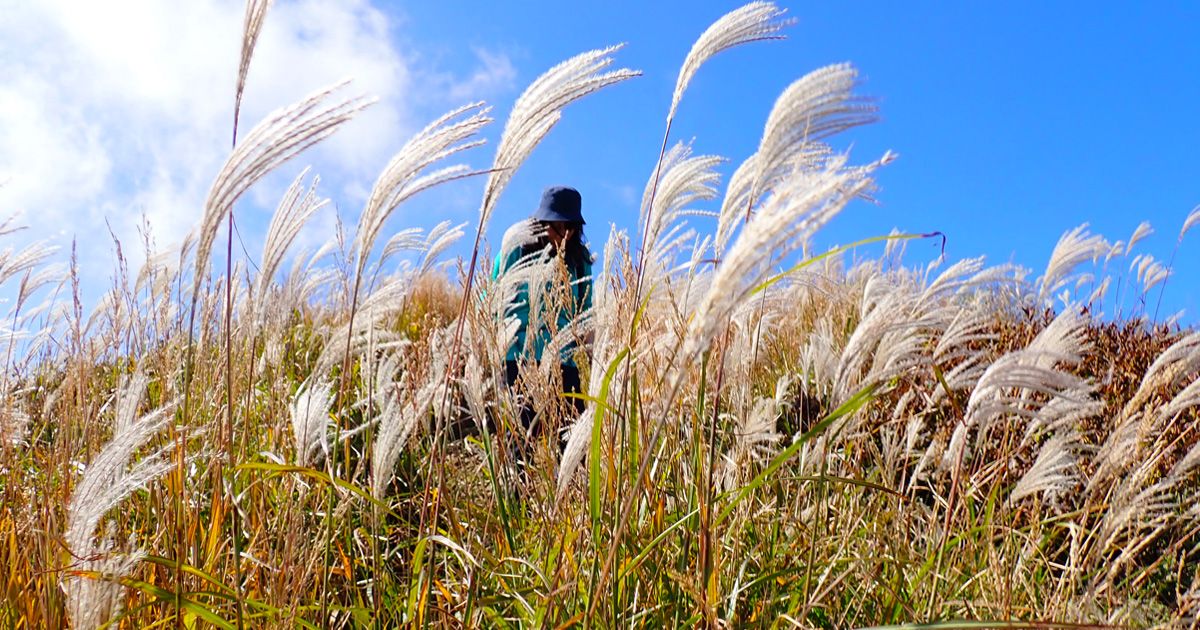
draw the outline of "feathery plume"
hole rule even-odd
[[[601,89],[641,74],[637,71],[622,69],[602,73],[613,61],[611,54],[620,49],[620,45],[582,53],[551,68],[531,83],[516,101],[507,121],[498,146],[492,169],[485,186],[480,209],[479,232],[486,226],[494,205],[517,169],[560,119],[564,108],[571,103]]]
[[[1086,347],[1086,320],[1077,308],[1065,310],[1030,342],[1027,347],[1004,355],[988,366],[971,392],[963,420],[956,426],[942,463],[943,468],[957,466],[966,455],[968,434],[978,426],[984,426],[1000,417],[1037,418],[1049,402],[1060,399],[1071,405],[1092,407],[1091,388],[1085,380],[1057,365],[1069,366],[1078,363]],[[1042,394],[1047,402],[1039,403],[1031,394]]]
[[[318,198],[316,191],[320,177],[314,177],[306,192],[302,184],[309,171],[306,167],[293,181],[282,198],[271,221],[263,248],[258,278],[256,283],[255,294],[259,300],[266,300],[266,289],[271,285],[284,259],[285,254],[303,227],[316,211],[328,204],[330,200]]]
[[[361,274],[374,243],[387,218],[399,205],[420,192],[446,182],[480,174],[485,171],[475,171],[464,165],[449,166],[428,173],[424,172],[434,164],[458,153],[481,145],[485,141],[470,139],[492,120],[488,115],[491,109],[479,101],[450,111],[428,125],[407,142],[385,167],[376,181],[359,222],[354,248],[357,256],[356,273]]]
[[[1134,232],[1130,237],[1127,244],[1127,250],[1132,250],[1136,243],[1148,236],[1154,233],[1154,231],[1150,223],[1146,221],[1143,221],[1136,227]]]
[[[1025,497],[1043,492],[1051,502],[1071,488],[1078,480],[1078,466],[1075,454],[1080,447],[1078,436],[1071,431],[1065,431],[1053,435],[1042,447],[1035,462],[1016,484],[1010,496],[1010,502],[1014,503]]]
[[[331,96],[346,84],[344,82],[314,93],[296,104],[273,112],[250,132],[232,153],[215,179],[208,194],[204,214],[199,229],[195,263],[193,293],[197,292],[206,275],[211,248],[221,224],[231,210],[234,203],[247,189],[272,170],[333,133],[374,101],[363,96],[329,102]]]
[[[423,274],[429,271],[440,256],[464,235],[465,222],[454,226],[450,221],[443,221],[430,230],[422,245],[423,257],[418,269],[418,274]]]
[[[699,200],[710,200],[717,196],[716,184],[721,177],[715,168],[724,160],[718,156],[691,156],[691,146],[680,142],[670,149],[664,157],[656,194],[653,180],[647,182],[642,201],[642,227],[646,234],[646,250],[650,252],[661,251],[655,246],[665,227],[673,223],[685,206]],[[653,197],[653,208],[649,207]]]
[[[102,579],[90,579],[72,575],[64,578],[68,613],[74,627],[96,628],[108,621],[119,607],[121,587],[115,580],[128,573],[138,560],[138,554],[122,557],[113,554],[111,535],[98,540],[93,537],[104,515],[131,494],[170,469],[171,463],[160,450],[129,465],[129,459],[169,421],[173,407],[170,403],[139,418],[135,416],[149,379],[139,372],[125,380],[116,396],[114,429],[113,436],[86,468],[70,499],[64,539],[80,570],[100,572]]]
[[[857,83],[857,70],[846,62],[824,67],[809,73],[791,84],[779,97],[767,119],[758,149],[736,173],[721,209],[718,234],[729,234],[736,219],[747,218],[763,192],[772,188],[775,182],[795,168],[814,168],[830,156],[830,149],[818,141],[852,127],[875,122],[877,107],[851,92]]]
[[[851,92],[857,82],[857,70],[845,62],[824,67],[810,73],[791,84],[778,98],[767,120],[758,149],[735,171],[719,213],[717,247],[722,249],[738,221],[746,219],[764,191],[770,190],[778,179],[787,175],[794,168],[815,168],[831,157],[831,149],[819,140],[856,126],[876,121],[877,107]]]
[[[1111,252],[1110,247],[1101,236],[1089,234],[1086,223],[1067,232],[1061,237],[1053,251],[1044,274],[1039,281],[1040,285],[1038,299],[1043,302],[1057,293],[1066,284],[1068,275],[1079,265],[1089,260],[1095,260]]]
[[[236,136],[242,98],[252,56],[268,10],[272,0],[248,0],[244,18],[242,44],[238,75],[235,92],[234,123],[233,127],[234,138]]]
[[[628,251],[629,238],[627,233],[614,227],[611,231],[604,248],[604,260],[607,270],[601,271],[594,285],[596,289],[591,314],[595,338],[592,348],[592,366],[588,386],[585,391],[594,396],[599,396],[602,389],[606,370],[621,350],[628,331],[620,327],[629,320],[622,313],[621,308],[623,304],[617,293],[608,286],[605,276],[615,273],[614,269],[619,269],[621,257],[617,252]],[[584,411],[566,431],[566,441],[557,474],[557,496],[561,498],[569,486],[569,482],[591,446],[591,438],[597,405],[589,400]],[[610,381],[609,400],[620,400],[625,395],[621,378]],[[641,351],[636,351],[632,354],[638,355]]]
[[[714,56],[730,48],[750,42],[771,39],[781,39],[780,31],[794,21],[781,19],[785,12],[770,2],[752,2],[723,16],[707,28],[693,45],[680,69],[667,118],[668,122],[673,119],[686,88],[700,67]]]
[[[1190,212],[1183,223],[1178,236],[1178,241],[1182,241],[1186,233],[1194,226],[1200,222],[1200,205],[1198,205]]]
[[[0,400],[0,445],[7,444],[10,448],[25,444],[30,416],[16,406],[14,401],[8,396],[2,396]]]
[[[15,313],[22,310],[27,300],[41,289],[50,285],[62,285],[69,277],[63,265],[54,264],[38,268],[27,269],[21,278],[18,288],[16,299],[10,311]]]
[[[595,419],[596,408],[594,404],[589,404],[567,431],[567,438],[560,461],[557,482],[558,494],[560,498],[567,488],[571,477],[581,464],[590,447],[592,430]]]
[[[711,286],[699,304],[689,325],[680,365],[686,365],[706,347],[732,311],[749,293],[771,267],[797,247],[799,242],[825,224],[851,200],[871,185],[870,172],[890,159],[889,153],[880,161],[865,167],[844,169],[844,158],[833,161],[819,172],[810,173],[798,170],[785,180],[764,204],[756,220],[746,225],[716,270]]]
[[[298,391],[290,406],[290,416],[296,455],[296,463],[300,466],[308,466],[317,462],[318,451],[323,456],[328,455],[328,428],[332,423],[329,413],[333,400],[332,384],[324,379],[319,379]]]
[[[439,412],[440,405],[435,404],[447,390],[446,374],[448,359],[444,352],[434,351],[431,355],[433,361],[420,386],[412,390],[398,392],[395,396],[389,397],[379,417],[379,425],[372,451],[371,471],[372,494],[377,498],[382,498],[391,480],[393,471],[406,442],[422,418],[432,411]],[[438,348],[445,344],[444,334],[438,333],[430,337],[431,347]]]
[[[1200,370],[1200,332],[1194,332],[1179,339],[1160,354],[1147,369],[1138,388],[1125,406],[1122,415],[1127,416],[1132,415],[1133,410],[1145,404],[1159,388],[1176,388],[1190,374]]]
[[[56,252],[58,248],[50,245],[45,241],[39,241],[29,245],[22,249],[15,252],[9,247],[0,253],[0,285],[19,275],[34,269],[45,262],[48,258]]]
[[[381,265],[392,256],[402,251],[422,251],[425,241],[423,229],[418,227],[409,227],[401,230],[395,233],[385,244],[378,263]]]

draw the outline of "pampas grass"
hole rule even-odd
[[[481,103],[473,103],[451,111],[431,123],[406,143],[387,165],[376,181],[359,222],[354,244],[356,260],[356,276],[361,274],[380,231],[389,215],[402,203],[422,191],[453,180],[480,174],[464,165],[454,165],[426,173],[426,169],[439,162],[458,153],[481,145],[484,141],[470,139],[492,120],[488,115],[490,110]]]
[[[124,555],[114,551],[114,534],[111,530],[97,539],[96,530],[104,516],[131,494],[162,475],[172,466],[161,450],[136,459],[131,466],[129,461],[168,421],[172,406],[168,404],[138,418],[137,412],[149,380],[144,374],[135,374],[121,385],[114,402],[113,437],[86,467],[72,494],[68,507],[64,541],[79,570],[96,572],[92,577],[69,577],[64,580],[68,614],[74,626],[81,628],[98,628],[119,610],[121,586],[116,582],[130,572],[138,560],[138,554]]]
[[[324,204],[316,175],[305,171],[286,190],[265,236],[257,275],[234,255],[225,274],[208,272],[217,231],[240,194],[272,168],[339,128],[368,102],[323,92],[272,115],[237,146],[215,181],[198,229],[180,246],[160,249],[147,237],[143,268],[131,275],[120,259],[101,300],[90,304],[74,258],[64,272],[47,246],[16,241],[13,224],[0,222],[0,281],[18,295],[1,324],[6,358],[0,413],[0,622],[15,627],[324,626],[754,627],[786,621],[803,627],[1132,624],[1185,627],[1197,610],[1200,452],[1200,332],[1150,323],[1147,288],[1165,289],[1172,260],[1144,251],[1148,224],[1115,244],[1080,227],[1065,234],[1036,282],[1026,269],[974,259],[906,264],[903,231],[862,241],[886,244],[882,259],[841,247],[814,255],[811,238],[827,221],[873,193],[873,177],[894,155],[861,165],[828,138],[876,118],[874,103],[857,94],[858,70],[841,63],[802,76],[778,97],[754,151],[737,166],[717,201],[723,158],[665,142],[645,187],[638,235],[614,225],[594,269],[592,309],[560,321],[551,315],[564,303],[561,260],[547,251],[473,285],[491,213],[509,181],[574,101],[637,74],[611,69],[615,47],[580,54],[535,80],[513,107],[490,166],[441,165],[467,156],[491,115],[483,103],[443,115],[403,145],[380,174],[362,213],[315,250],[293,251],[298,232]],[[446,257],[465,229],[445,220],[428,229],[391,225],[398,206],[427,188],[485,174],[471,262]],[[752,3],[719,20],[699,38],[677,79],[668,121],[702,62],[733,45],[778,36],[788,22],[772,3]],[[554,331],[541,363],[521,366],[524,399],[505,386],[504,354],[519,325],[508,309],[520,299]],[[585,412],[565,419],[558,351],[574,344]],[[267,2],[250,2],[237,92],[266,14]],[[490,245],[504,254],[541,238],[536,224],[522,221]],[[524,402],[533,405],[546,432],[525,434],[520,413]],[[1178,246],[1200,212],[1184,219]],[[1139,305],[1122,304],[1121,284]]]
[[[789,20],[781,19],[785,12],[770,2],[752,2],[727,14],[708,27],[694,43],[679,71],[668,114],[668,121],[673,119],[686,88],[702,65],[719,53],[742,44],[769,39],[777,39],[781,30],[790,24]]]
[[[559,121],[566,106],[601,89],[640,75],[640,72],[624,69],[605,71],[614,62],[612,57],[622,46],[613,46],[582,53],[551,68],[534,80],[515,102],[499,141],[491,172],[485,185],[479,212],[479,232],[483,230],[499,197],[515,172]]]
[[[285,259],[286,253],[304,226],[315,213],[328,204],[330,200],[319,198],[316,192],[320,177],[314,177],[306,191],[303,183],[310,170],[305,168],[293,181],[282,197],[269,225],[262,252],[254,294],[259,301],[258,308],[262,309],[266,303],[268,289],[274,282],[277,274]]]
[[[331,422],[328,414],[333,402],[331,382],[319,381],[300,388],[291,404],[290,415],[296,455],[296,463],[301,466],[308,466],[317,461],[318,456],[327,455],[329,450],[327,437]]]
[[[240,113],[243,94],[252,56],[262,29],[271,0],[249,0],[246,4],[243,27],[242,45],[237,79],[235,91],[233,137],[236,143],[238,120]]]
[[[338,98],[334,96],[347,83],[341,83],[316,92],[292,106],[272,112],[245,137],[227,160],[215,179],[206,199],[203,218],[199,227],[195,260],[194,292],[198,291],[206,275],[211,248],[221,223],[232,210],[233,204],[247,189],[272,170],[335,132],[374,101],[364,97]]]

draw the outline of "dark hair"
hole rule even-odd
[[[584,226],[580,223],[572,223],[572,236],[565,244],[565,250],[563,254],[566,263],[578,278],[585,274],[587,264],[592,263],[592,255],[586,244],[584,237]],[[554,248],[553,244],[546,235],[542,235],[536,242],[526,246],[524,252],[540,251],[548,246]],[[546,224],[545,220],[538,223]]]

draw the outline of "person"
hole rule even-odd
[[[557,346],[562,393],[580,393],[582,389],[575,354],[586,337],[579,328],[578,317],[592,308],[592,256],[584,240],[581,194],[576,189],[563,186],[551,186],[544,191],[540,203],[530,217],[509,229],[493,265],[492,278],[498,285],[507,287],[504,317],[515,319],[517,328],[505,355],[505,382],[518,396],[522,428],[527,436],[538,436],[544,431],[538,422],[539,415],[521,378],[522,366],[534,361],[541,363],[547,350]],[[577,415],[583,412],[584,402],[578,397],[562,396],[565,411]],[[524,464],[527,455],[523,442],[516,450],[517,463]],[[543,409],[542,417],[550,416],[550,410]]]

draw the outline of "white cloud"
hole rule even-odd
[[[98,263],[101,279],[111,268],[111,243],[104,223],[107,218],[120,238],[137,243],[136,228],[145,213],[160,245],[176,241],[199,220],[206,191],[230,150],[233,94],[236,79],[244,5],[241,0],[191,0],[187,2],[55,0],[0,0],[0,139],[0,219],[17,212],[33,237],[58,236],[61,245],[78,236],[81,261]],[[461,79],[413,67],[415,55],[396,46],[395,19],[361,0],[331,3],[318,0],[279,1],[270,8],[250,69],[241,118],[242,136],[270,111],[347,77],[355,80],[348,92],[376,95],[380,101],[330,139],[297,160],[322,176],[323,192],[352,207],[364,199],[379,170],[414,130],[441,111],[423,112],[510,88],[515,72],[505,55],[478,49],[478,69]],[[260,210],[239,214],[244,233],[259,233],[287,181],[281,179],[252,191],[249,203]]]
[[[451,101],[464,102],[485,98],[495,94],[513,89],[517,71],[507,55],[491,51],[484,48],[476,47],[471,49],[479,63],[479,67],[472,75],[464,80],[459,81],[451,77],[443,77],[449,84],[446,92]]]

